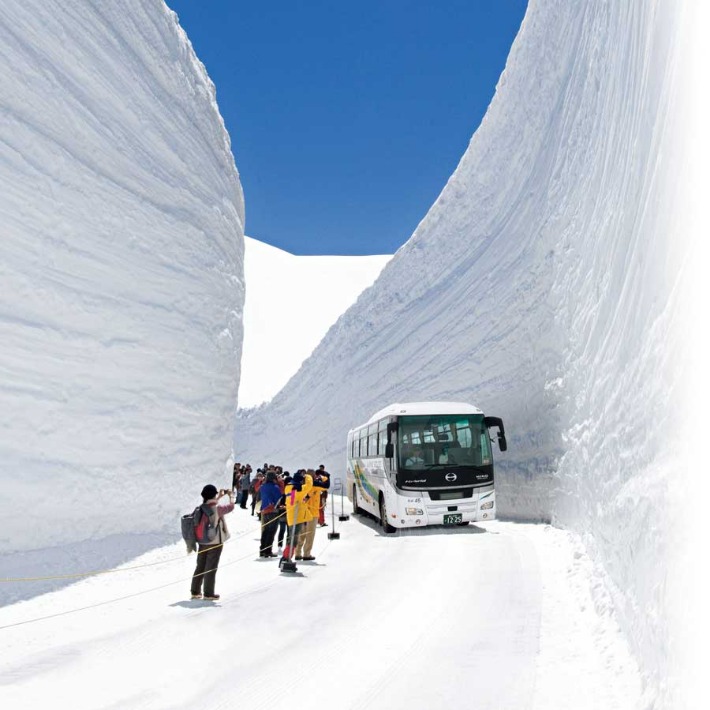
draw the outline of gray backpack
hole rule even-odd
[[[209,544],[213,543],[217,536],[218,531],[216,526],[212,524],[208,505],[206,511],[204,504],[195,508],[193,512],[182,516],[181,521],[181,530],[183,539],[186,544],[188,553],[197,551],[197,544]]]

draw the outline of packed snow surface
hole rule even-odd
[[[2,706],[41,710],[49,698],[71,698],[74,710],[121,708],[179,709],[199,707],[299,710],[315,707],[412,710],[464,707],[479,710],[631,710],[640,698],[639,675],[610,612],[610,601],[598,614],[595,598],[598,573],[573,535],[547,526],[509,523],[403,531],[394,536],[383,536],[374,521],[358,516],[340,524],[341,499],[331,496],[339,540],[328,540],[325,527],[316,534],[315,562],[299,562],[295,577],[279,574],[276,560],[258,559],[259,529],[247,510],[238,509],[229,516],[233,538],[226,544],[216,581],[220,602],[191,601],[187,596],[196,556],[186,557],[182,543],[158,549],[107,575],[83,581],[70,588],[0,610],[0,636],[13,653],[0,656],[0,702]]]
[[[230,455],[242,340],[244,207],[240,183],[211,82],[172,12],[157,0],[122,0],[118,2],[7,0],[0,5],[0,220],[3,228],[0,267],[0,393],[4,414],[0,428],[0,480],[3,501],[22,501],[22,517],[0,515],[1,571],[27,564],[50,572],[76,564],[78,551],[70,545],[135,531],[134,552],[156,543],[155,535],[174,528],[181,493],[195,480],[222,469]],[[6,555],[56,546],[51,555]]]
[[[356,301],[361,292],[370,286],[390,259],[392,255],[358,256],[298,256],[246,236],[244,262],[246,297],[244,307],[244,336],[239,393],[239,408],[250,408],[270,400],[298,370],[339,316]]]

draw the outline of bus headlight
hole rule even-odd
[[[423,510],[418,508],[407,508],[405,509],[406,515],[423,515]]]
[[[481,505],[480,508],[481,510],[485,510],[493,508],[494,504],[492,500]]]

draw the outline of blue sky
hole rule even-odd
[[[457,165],[486,110],[525,12],[527,0],[309,0],[305,2],[221,0],[166,0],[176,13],[216,86],[219,105],[226,124],[245,194],[247,235],[296,254],[391,254],[410,237]]]

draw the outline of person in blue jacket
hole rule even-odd
[[[277,482],[277,473],[273,470],[267,471],[265,480],[261,485],[259,490],[261,501],[261,528],[260,557],[268,558],[278,556],[272,551],[273,543],[276,531],[278,527],[278,517],[281,513],[278,510],[280,500],[282,496],[282,491]]]

